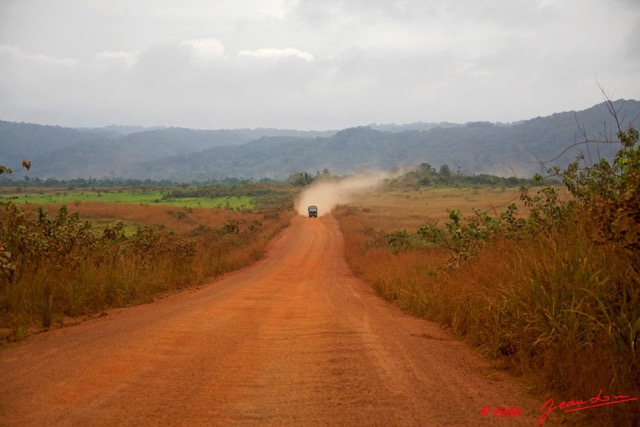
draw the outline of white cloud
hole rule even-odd
[[[79,62],[73,58],[57,58],[38,53],[34,54],[24,53],[19,47],[4,45],[0,45],[0,54],[6,54],[12,56],[16,59],[26,61],[36,62],[42,65],[58,66],[63,67],[75,67]]]
[[[265,59],[298,58],[307,61],[313,61],[315,57],[311,54],[292,47],[282,49],[270,48],[262,48],[254,50],[242,50],[238,52],[237,57],[249,57]]]
[[[133,67],[136,62],[138,58],[138,52],[107,51],[103,51],[96,54],[96,59],[99,63],[108,64],[119,64],[123,65],[127,67]]]
[[[192,53],[192,57],[197,61],[201,61],[205,62],[222,58],[225,54],[225,47],[220,41],[214,38],[207,38],[205,39],[199,39],[182,42],[181,45],[189,47]]]

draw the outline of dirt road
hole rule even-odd
[[[273,243],[266,258],[254,266],[229,275],[199,289],[168,297],[144,306],[110,311],[109,315],[77,325],[40,334],[0,352],[0,425],[214,425],[247,424],[309,425],[535,425],[541,403],[530,399],[511,378],[487,365],[462,343],[452,339],[434,324],[407,316],[375,295],[369,286],[352,276],[343,258],[343,241],[337,224],[331,216],[317,219],[299,218]],[[520,417],[492,417],[495,407],[521,408]],[[488,416],[480,413],[484,406],[491,407]]]

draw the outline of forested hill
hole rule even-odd
[[[606,105],[602,103],[584,111],[559,113],[510,124],[476,122],[457,125],[453,124],[374,125],[347,129],[337,132],[309,132],[271,129],[201,130],[170,128],[122,131],[116,127],[97,129],[75,129],[19,123],[0,122],[0,163],[16,169],[22,158],[30,159],[33,165],[28,177],[69,179],[76,178],[101,177],[163,180],[200,181],[230,177],[283,179],[295,172],[329,169],[333,174],[344,174],[366,169],[392,169],[398,167],[428,163],[435,167],[446,164],[454,171],[470,174],[486,173],[526,178],[553,165],[564,166],[575,158],[579,150],[594,162],[600,157],[612,158],[618,148],[617,144],[596,144],[571,146],[584,140],[583,132],[592,139],[615,138],[615,122]],[[613,102],[623,127],[633,124],[640,127],[640,102],[632,100]],[[16,172],[11,178],[22,179],[24,171]],[[539,161],[553,160],[543,167]]]

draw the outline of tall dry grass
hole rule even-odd
[[[98,313],[107,308],[128,306],[150,301],[160,294],[203,283],[210,278],[248,265],[261,257],[269,240],[288,224],[294,212],[251,213],[226,210],[189,210],[177,216],[164,207],[127,207],[105,204],[88,206],[96,211],[88,216],[111,218],[123,217],[136,223],[134,230],[126,233],[122,221],[99,227],[81,218],[77,212],[69,214],[66,207],[50,212],[43,208],[36,211],[26,211],[14,205],[0,206],[0,328],[5,339],[20,339],[34,326],[48,327],[64,323],[66,318]]]
[[[633,267],[635,254],[612,242],[596,242],[593,237],[594,223],[587,213],[580,214],[560,228],[514,240],[499,236],[489,242],[474,256],[457,268],[452,268],[449,261],[454,252],[440,247],[410,247],[400,251],[376,244],[371,224],[380,224],[384,211],[342,207],[336,214],[345,236],[345,255],[355,274],[367,281],[384,297],[411,313],[440,323],[479,348],[488,357],[507,364],[514,373],[524,375],[542,396],[558,401],[593,397],[601,389],[608,393],[640,397],[640,365],[638,350],[640,339],[640,277]],[[610,406],[589,414],[596,423],[627,425],[640,417],[637,404]],[[394,212],[386,220],[393,223]]]

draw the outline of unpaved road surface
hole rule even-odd
[[[241,424],[314,425],[501,425],[535,425],[541,403],[531,399],[513,379],[486,364],[467,347],[444,333],[437,325],[405,315],[375,295],[368,285],[353,277],[343,258],[343,241],[336,221],[331,216],[317,219],[299,218],[272,243],[266,258],[255,265],[197,289],[165,298],[144,306],[110,311],[109,315],[73,326],[36,335],[23,342],[0,351],[0,425],[230,425]],[[492,417],[494,407],[521,408],[520,417]],[[489,415],[480,414],[484,406],[492,408]]]

